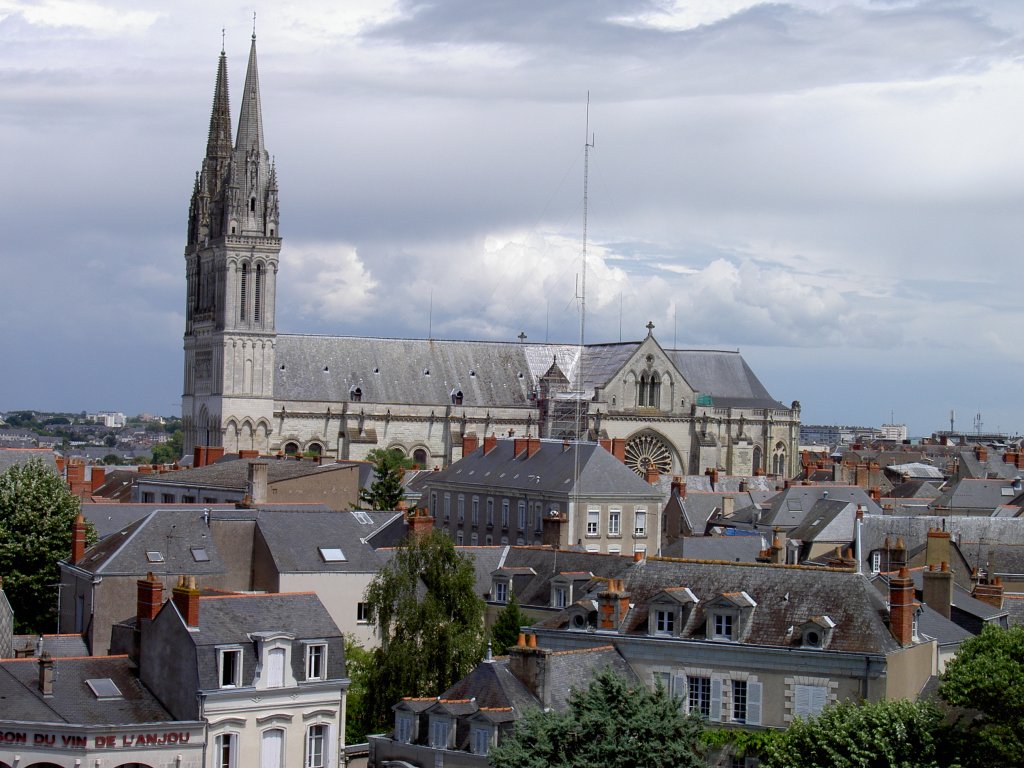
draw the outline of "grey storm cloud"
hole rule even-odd
[[[304,3],[261,11],[257,23],[265,129],[281,182],[283,247],[278,327],[284,331],[473,338],[575,339],[578,326],[575,301],[582,246],[582,183],[587,91],[595,146],[590,154],[588,340],[637,339],[650,319],[662,344],[740,348],[776,397],[802,400],[805,420],[877,423],[894,414],[920,433],[942,426],[949,408],[986,411],[988,425],[1024,429],[1014,402],[992,382],[1024,374],[1024,355],[1007,331],[1023,318],[1008,287],[1018,281],[1017,228],[1024,197],[1022,7],[1014,2],[828,0],[683,2],[366,1],[346,4]],[[0,141],[7,151],[0,208],[4,222],[0,355],[24,365],[0,386],[0,407],[173,411],[180,396],[184,226],[192,180],[204,151],[216,60],[224,22],[234,109],[242,81],[252,13],[241,3],[140,6],[134,3],[0,0]]]

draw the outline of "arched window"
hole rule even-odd
[[[422,469],[426,468],[427,458],[427,451],[422,448],[414,449],[413,456],[413,461],[418,467]]]
[[[284,729],[274,728],[263,732],[261,738],[261,760],[260,764],[261,768],[284,768]]]
[[[261,322],[262,316],[261,306],[263,290],[263,265],[257,264],[255,272],[254,299],[254,309],[253,318],[256,323]]]
[[[782,475],[786,474],[786,450],[785,445],[780,441],[776,446],[774,451],[772,465],[774,475]]]
[[[763,456],[760,446],[753,447],[752,465],[751,469],[753,474],[755,474],[764,467],[762,467]]]
[[[247,318],[248,279],[248,264],[243,264],[241,268],[240,287],[240,296],[239,319],[244,322]]]
[[[648,377],[646,373],[640,375],[637,385],[637,403],[638,407],[644,407],[647,405],[648,389]]]
[[[649,388],[649,393],[647,401],[648,406],[657,408],[660,404],[660,398],[661,384],[660,379],[657,373],[653,373],[650,379]]]
[[[237,768],[237,735],[232,733],[218,735],[215,740],[215,748],[213,765],[217,768]]]
[[[297,443],[293,442],[289,442],[285,444],[284,449],[285,454],[290,456],[294,455],[298,453],[299,447]]]
[[[325,768],[327,764],[328,726],[323,724],[311,725],[307,732],[306,749],[304,768]]]
[[[323,452],[323,448],[322,445],[316,442],[313,442],[308,445],[306,449],[306,453],[316,456],[321,456]]]

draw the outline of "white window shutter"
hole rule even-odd
[[[761,725],[762,696],[762,683],[748,681],[747,686],[747,706],[746,723],[750,725]]]
[[[710,720],[714,722],[721,722],[722,700],[722,680],[719,678],[712,678],[711,683]]]
[[[680,708],[685,711],[688,694],[688,690],[685,675],[674,675],[673,682],[672,693],[680,702]]]
[[[810,713],[813,715],[819,715],[827,703],[827,688],[822,686],[816,686],[811,688]]]
[[[797,685],[794,688],[794,715],[807,718],[810,710],[811,686]]]

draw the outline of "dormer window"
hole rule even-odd
[[[813,648],[822,649],[827,647],[831,639],[835,623],[829,616],[815,616],[803,624],[800,629],[803,648]]]
[[[714,639],[730,640],[734,640],[735,616],[729,613],[719,613],[714,615]]]
[[[654,611],[655,635],[675,635],[675,609],[657,609]]]
[[[360,402],[362,397],[362,392],[360,387],[352,386],[349,391],[350,397],[351,402]]]
[[[648,634],[653,636],[666,637],[679,637],[682,631],[689,611],[699,601],[689,588],[684,587],[666,588],[655,595],[650,602],[648,622]]]
[[[463,392],[460,390],[454,390],[450,393],[452,405],[463,405]]]
[[[757,603],[745,592],[736,592],[724,593],[707,604],[707,616],[706,635],[709,640],[713,640],[729,642],[738,642],[743,635],[744,627],[748,625],[750,616]]]
[[[500,603],[507,603],[509,599],[509,582],[507,578],[495,578],[492,584],[492,596],[494,601]]]
[[[563,584],[557,584],[552,586],[552,607],[558,609],[564,609],[568,604],[571,587]]]

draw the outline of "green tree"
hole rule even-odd
[[[814,768],[818,766],[833,768],[936,768],[938,761],[937,734],[941,727],[942,713],[932,704],[902,700],[884,701],[869,703],[842,702],[825,708],[818,717],[807,719],[797,718],[788,729],[766,743],[760,755],[763,768]]]
[[[102,460],[104,465],[113,466],[122,464],[121,458],[118,454],[114,453],[109,453],[104,456]]]
[[[957,752],[964,766],[1024,765],[1024,646],[1024,626],[1015,626],[1006,630],[987,624],[980,635],[965,641],[952,661],[947,665],[939,689],[940,698],[959,711],[955,713],[955,724],[949,735],[950,749]]]
[[[516,594],[512,592],[508,604],[500,611],[491,629],[492,650],[495,655],[504,655],[509,647],[515,646],[518,640],[518,635],[521,627],[530,623],[529,618],[521,611]]]
[[[80,510],[80,500],[72,494],[63,479],[37,458],[24,464],[11,466],[0,475],[0,573],[3,577],[3,589],[14,610],[16,632],[54,632],[56,624],[57,584],[59,580],[58,560],[68,558],[71,553],[73,523]]]
[[[353,634],[346,634],[345,639],[345,658],[346,674],[350,681],[346,699],[346,743],[351,744],[365,743],[367,735],[364,724],[364,714],[370,671],[373,661],[373,653],[360,645]]]
[[[373,449],[367,456],[368,460],[374,464],[374,478],[369,490],[363,489],[360,493],[360,503],[374,510],[392,510],[397,509],[405,494],[402,478],[405,471],[412,468],[412,462],[400,449]]]
[[[177,430],[173,434],[171,438],[168,442],[158,444],[154,446],[152,456],[152,463],[159,464],[169,464],[177,462],[182,457],[183,445],[183,434],[181,430]]]
[[[567,709],[562,712],[545,712],[538,708],[528,710],[512,732],[488,757],[492,768],[648,768],[695,768],[706,764],[701,755],[699,741],[703,728],[699,719],[681,714],[677,700],[669,696],[661,685],[652,692],[640,684],[633,685],[607,668],[596,676],[587,689],[572,691]]]
[[[372,734],[390,722],[391,708],[402,696],[438,695],[467,674],[482,657],[484,648],[483,601],[475,592],[475,573],[471,559],[456,551],[450,537],[435,529],[421,536],[413,537],[397,548],[391,560],[374,578],[365,593],[369,621],[378,629],[383,644],[375,651],[368,682],[363,719],[365,731]]]

